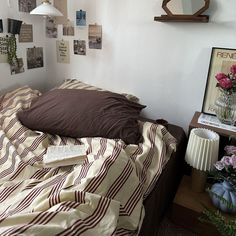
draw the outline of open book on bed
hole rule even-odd
[[[86,158],[86,149],[84,145],[68,145],[64,146],[49,146],[45,155],[43,159],[45,166],[50,167],[68,166],[69,165],[82,164]]]

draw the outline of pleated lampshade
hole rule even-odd
[[[30,14],[35,15],[52,16],[63,16],[63,14],[51,4],[49,0],[43,0],[41,4],[30,12]]]
[[[205,171],[210,171],[212,168],[214,163],[218,160],[219,142],[219,135],[215,132],[207,129],[201,128],[194,128],[196,129],[192,129],[190,135],[185,156],[185,159],[188,164],[198,170]]]
[[[207,174],[206,171],[210,171],[215,163],[218,159],[219,143],[219,135],[215,132],[207,129],[201,128],[196,128],[191,130],[189,139],[186,152],[185,157],[186,162],[192,167],[191,182],[191,187],[194,192],[202,192],[205,190],[205,186],[207,178]]]

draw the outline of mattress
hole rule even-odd
[[[39,96],[39,92],[26,86],[5,94],[1,101],[0,122],[0,235],[134,235],[138,235],[145,213],[143,203],[153,189],[176,147],[176,140],[167,130],[164,126],[149,122],[140,121],[140,128],[145,142],[136,145],[127,145],[120,139],[91,138],[87,137],[78,139],[58,136],[31,130],[21,124],[17,118],[17,112],[30,106],[31,102]],[[86,147],[86,160],[82,163],[68,166],[62,165],[54,168],[46,166],[44,162],[44,156],[49,146],[58,146],[61,145],[82,145]]]

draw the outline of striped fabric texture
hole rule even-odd
[[[83,82],[76,79],[67,79],[57,88],[60,89],[78,89],[91,90],[104,91],[108,91],[101,88],[93,86],[94,85],[87,84]],[[124,96],[129,100],[137,103],[139,102],[139,98],[131,94],[124,93],[120,93]]]
[[[41,96],[39,92],[28,87],[23,87],[4,95],[1,100],[0,109],[0,235],[41,235],[46,236],[59,235],[63,236],[74,235],[137,235],[144,215],[143,201],[152,189],[161,173],[171,154],[175,149],[175,140],[163,126],[146,122],[139,124],[145,141],[138,145],[127,145],[121,140],[114,140],[102,138],[86,138],[76,139],[61,137],[30,130],[20,124],[16,116],[17,111],[29,107],[33,99]],[[82,165],[65,166],[50,168],[44,165],[43,156],[50,145],[85,145],[87,156]]]

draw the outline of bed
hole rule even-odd
[[[119,138],[89,137],[71,137],[39,131],[25,126],[20,119],[19,113],[36,105],[42,96],[40,92],[25,86],[10,92],[0,97],[0,229],[0,235],[110,235],[154,235],[158,225],[176,190],[181,176],[181,169],[186,138],[182,129],[172,125],[163,126],[154,121],[141,119],[137,122],[140,128],[142,142],[133,145],[134,140],[125,132],[124,140]],[[82,162],[66,165],[62,160],[59,165],[49,167],[43,162],[49,146],[64,146],[85,146],[86,155]],[[68,84],[73,85],[72,80],[55,90],[69,90]],[[137,110],[141,108],[132,101],[132,107]],[[113,130],[109,130],[109,134],[114,135]],[[136,99],[134,96],[126,95],[132,99]],[[135,136],[135,140],[139,141],[140,137]],[[54,92],[58,96],[58,91]],[[35,121],[39,124],[44,123]]]

